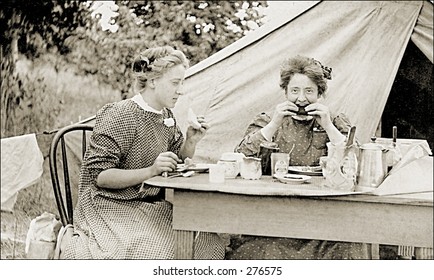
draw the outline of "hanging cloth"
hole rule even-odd
[[[12,212],[17,197],[17,193],[21,190],[36,183],[41,177],[43,170],[43,156],[38,145],[35,134],[28,134],[25,135],[1,139],[1,210]]]

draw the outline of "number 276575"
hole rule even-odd
[[[282,275],[282,268],[280,267],[247,267],[247,274],[245,275]]]

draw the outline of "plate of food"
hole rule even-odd
[[[298,184],[307,182],[311,180],[311,176],[306,175],[292,174],[286,174],[282,175],[278,174],[274,174],[273,177],[275,178],[279,181],[283,183],[290,184]]]
[[[313,176],[322,176],[322,167],[320,166],[289,166],[288,169],[289,172],[292,173],[304,175]]]
[[[191,164],[177,164],[177,167],[176,172],[190,171],[194,171],[199,173],[202,172],[207,172],[209,169],[209,164],[199,163],[195,163]]]

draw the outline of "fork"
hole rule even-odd
[[[195,172],[196,171],[188,171],[184,173],[181,172],[167,177],[165,178],[169,178],[182,177],[180,176],[184,177],[188,177],[192,176]]]

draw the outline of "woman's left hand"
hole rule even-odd
[[[195,143],[199,142],[204,136],[209,126],[203,116],[198,116],[197,119],[201,126],[200,128],[196,129],[191,126],[190,126],[187,128],[186,137],[187,140]]]
[[[332,123],[329,109],[326,105],[316,102],[318,103],[313,103],[308,105],[305,109],[308,114],[309,115],[314,116],[319,124],[326,130],[327,126],[332,125]]]

